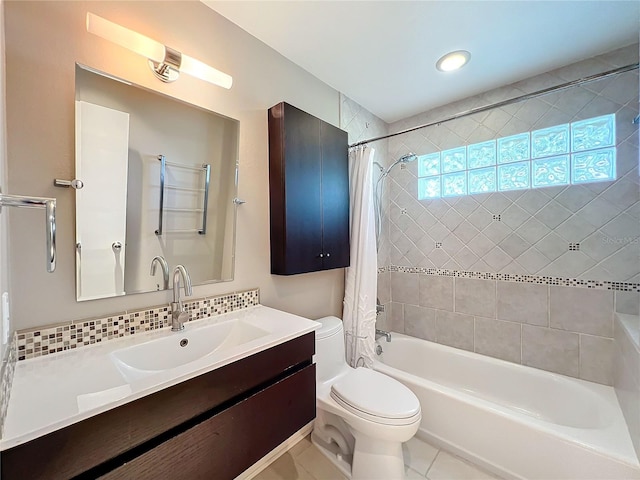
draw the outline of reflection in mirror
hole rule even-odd
[[[233,280],[235,224],[239,122],[235,120],[139,87],[78,65],[76,71],[76,179],[82,180],[82,187],[76,190],[76,288],[78,301],[160,290],[170,286],[166,273],[180,263],[186,266],[195,285]]]

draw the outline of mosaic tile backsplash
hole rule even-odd
[[[169,304],[148,309],[121,313],[98,318],[74,321],[16,332],[17,344],[17,360],[23,360],[60,352],[143,332],[169,327],[171,322],[171,308]],[[250,290],[203,298],[191,301],[183,301],[184,308],[190,315],[189,321],[201,319],[247,308],[259,304],[259,289]]]
[[[0,437],[2,434],[3,428],[10,397],[11,389],[17,358],[17,343],[14,334],[14,337],[8,346],[7,359],[2,365],[0,372]]]

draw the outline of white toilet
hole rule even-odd
[[[344,332],[341,320],[335,317],[327,317],[317,320],[323,325],[316,333],[316,356],[317,409],[311,441],[352,480],[404,480],[404,466],[402,450],[402,443],[408,441],[418,430],[421,418],[420,404],[414,393],[395,379],[373,370],[365,368],[351,368],[345,361]]]

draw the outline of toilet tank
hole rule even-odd
[[[330,316],[315,320],[323,325],[319,329],[315,331],[315,338],[316,352],[314,359],[316,366],[316,377],[318,382],[324,382],[336,376],[347,367],[345,356],[344,331],[342,322],[338,317]]]

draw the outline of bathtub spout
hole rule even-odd
[[[375,330],[376,340],[379,338],[383,336],[385,337],[387,342],[391,342],[391,333],[389,332],[377,329]]]

